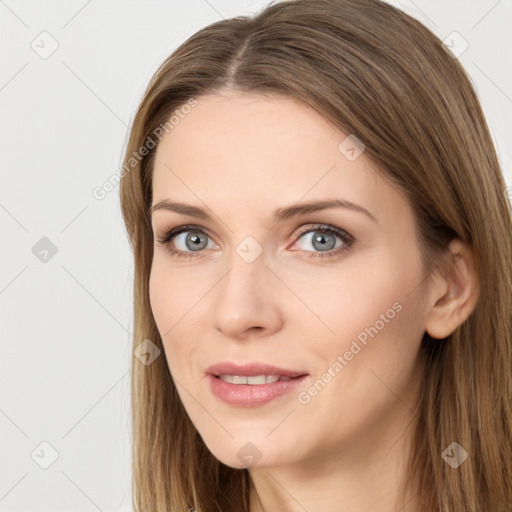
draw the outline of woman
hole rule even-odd
[[[134,348],[148,338],[153,357],[133,365],[134,506],[136,511],[306,511],[500,512],[512,510],[512,346],[511,215],[505,184],[482,110],[465,71],[437,37],[416,20],[378,0],[297,0],[270,6],[251,18],[239,17],[214,23],[189,38],[156,70],[137,112],[129,139],[121,185],[121,205],[135,260],[134,305]]]

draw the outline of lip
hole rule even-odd
[[[261,363],[248,363],[240,365],[229,362],[222,362],[209,367],[206,371],[209,381],[210,389],[215,396],[227,404],[238,407],[254,407],[264,405],[281,396],[288,394],[308,378],[309,374],[304,371],[287,369]],[[291,380],[256,385],[242,384],[234,384],[223,381],[217,376],[223,374],[245,376],[268,375],[277,375],[289,377]]]
[[[206,369],[206,374],[217,376],[223,374],[245,376],[270,375],[276,375],[285,376],[293,378],[309,374],[305,371],[285,369],[277,366],[263,363],[255,362],[240,364],[226,361],[215,364]]]

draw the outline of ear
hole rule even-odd
[[[429,308],[427,312],[425,329],[431,338],[443,339],[449,335],[470,316],[477,302],[479,291],[478,281],[475,271],[473,255],[471,249],[468,244],[459,239],[453,239],[448,246],[448,258],[452,263],[432,277],[432,286],[430,292]]]

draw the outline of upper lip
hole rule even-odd
[[[305,371],[285,369],[274,365],[256,362],[238,364],[226,361],[227,362],[220,362],[207,368],[206,373],[217,376],[223,374],[227,375],[246,376],[271,375],[276,375],[290,377],[297,377],[307,375]]]

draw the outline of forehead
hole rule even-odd
[[[308,105],[288,97],[238,93],[234,94],[201,96],[194,107],[163,137],[157,148],[153,177],[153,202],[170,197],[197,205],[202,201],[213,207],[235,202],[241,208],[260,209],[266,205],[270,208],[299,201],[337,197],[371,206],[376,214],[388,204],[394,204],[396,193],[373,168],[363,152],[356,158],[347,159],[346,147],[352,143],[345,134]]]

